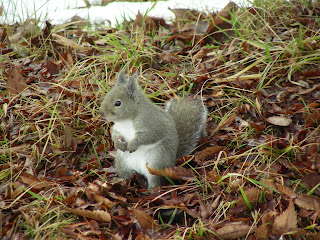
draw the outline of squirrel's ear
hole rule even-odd
[[[127,90],[129,95],[132,100],[135,100],[136,96],[136,92],[138,91],[138,88],[136,80],[138,76],[138,71],[136,71],[133,75],[133,77],[132,75],[128,81],[127,88]]]
[[[125,71],[125,67],[123,67],[119,74],[117,79],[116,84],[120,84],[125,83],[129,80],[126,78]]]
[[[132,81],[136,82],[136,80],[138,76],[138,70],[130,77],[130,81]]]

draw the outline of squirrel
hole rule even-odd
[[[148,99],[140,88],[137,82],[137,72],[132,76],[128,78],[125,74],[124,67],[120,72],[114,86],[106,95],[101,104],[99,112],[106,120],[114,123],[112,130],[111,137],[117,150],[115,160],[115,167],[118,171],[118,175],[127,179],[136,172],[140,173],[146,177],[148,184],[148,188],[151,189],[161,184],[162,177],[150,174],[147,168],[146,163],[150,168],[157,169],[162,169],[176,165],[176,159],[189,154],[194,150],[201,136],[205,136],[205,125],[207,114],[207,109],[200,100],[190,100],[182,99],[169,101],[166,105],[165,110],[157,106]]]

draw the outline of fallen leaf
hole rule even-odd
[[[250,126],[259,132],[263,131],[264,127],[264,125],[261,125],[253,122],[249,122]]]
[[[262,217],[262,223],[255,231],[254,236],[259,239],[264,239],[268,238],[271,232],[273,220],[274,220],[274,215],[275,217],[276,213],[272,211],[268,211],[270,212],[266,212]]]
[[[64,146],[67,151],[71,146],[72,140],[73,137],[71,128],[67,125],[65,125],[64,130]]]
[[[291,125],[289,124],[293,121],[290,119],[285,117],[279,116],[273,116],[268,118],[265,120],[274,125],[281,126],[286,126]]]
[[[18,68],[15,66],[8,70],[7,75],[7,82],[6,87],[8,91],[9,95],[15,95],[21,92],[26,88],[27,88],[27,85],[25,80],[21,73],[19,72]]]
[[[102,202],[102,204],[103,204],[109,209],[110,209],[117,204],[116,202],[112,202],[112,201],[100,195],[94,195],[94,198],[96,202]]]
[[[235,3],[230,1],[219,13],[217,17],[217,19],[220,15],[222,17],[230,20],[231,19],[231,15],[230,13],[235,11],[239,8],[238,7]]]
[[[74,62],[71,54],[69,53],[71,52],[64,52],[66,53],[61,53],[59,54],[59,58],[62,62],[64,64],[69,68],[71,68],[74,64]]]
[[[7,148],[4,144],[4,148],[0,149],[0,154],[6,155],[10,153],[10,154],[17,153],[21,153],[22,151],[27,149],[29,147],[26,145],[21,145],[13,147],[9,147]]]
[[[160,59],[165,63],[173,63],[175,60],[175,58],[171,52],[167,51],[162,51],[164,52],[160,55]]]
[[[176,166],[163,169],[154,169],[149,167],[147,163],[146,166],[150,174],[160,176],[165,176],[171,179],[176,180],[182,180],[187,181],[193,179],[194,179],[194,172],[191,170],[180,166]]]
[[[67,209],[67,211],[71,212],[71,213],[85,217],[86,217],[97,220],[98,221],[109,222],[111,221],[111,217],[109,213],[106,211],[101,210],[97,210],[91,211],[78,208],[73,209],[69,208],[71,209]]]
[[[220,238],[225,239],[233,239],[240,238],[246,236],[249,232],[251,228],[252,227],[246,224],[239,223],[235,222],[237,223],[228,223],[226,224],[221,228],[216,231],[216,233]]]
[[[30,186],[35,189],[42,190],[43,188],[48,187],[48,183],[43,181],[42,181],[36,177],[28,173],[24,172],[22,172],[19,176],[20,181]]]
[[[196,21],[200,19],[205,18],[206,16],[203,12],[199,12],[199,11],[193,9],[177,8],[173,9],[169,8],[175,15],[175,19],[178,21],[188,21],[186,20]]]
[[[319,125],[320,123],[320,112],[316,112],[308,114],[305,120],[305,125],[308,127],[315,127]]]
[[[316,173],[309,173],[302,178],[301,183],[303,185],[309,190],[313,189],[317,184],[318,186],[316,190],[316,191],[318,190],[319,191],[320,190],[320,186],[318,185],[320,182],[320,174]],[[313,147],[314,149],[307,151],[310,153],[314,151],[315,153],[315,155],[318,150],[318,149],[316,145],[313,145]]]
[[[320,208],[320,198],[313,196],[304,194],[300,194],[295,200],[295,204],[307,210],[314,210],[318,211]]]
[[[132,29],[135,30],[139,27],[143,27],[145,31],[145,33],[152,32],[154,32],[158,30],[160,26],[162,26],[166,27],[167,25],[164,19],[163,18],[151,17],[147,15],[148,16],[143,16],[139,11],[132,25]]]
[[[236,11],[237,7],[238,8],[236,4],[232,2],[229,2],[218,14],[218,15],[214,17],[207,29],[206,32],[207,37],[203,39],[203,43],[207,43],[211,41],[211,39],[214,39],[218,42],[222,42],[225,38],[226,40],[227,35],[229,36],[233,34],[232,26],[229,22],[224,20],[225,19],[231,20],[231,14]],[[221,29],[226,29],[222,33]]]
[[[280,192],[280,193],[290,197],[291,198],[295,198],[297,196],[295,192],[290,188],[281,184],[275,182],[271,180],[267,180],[263,182],[265,183],[264,184],[271,188]]]
[[[235,113],[232,114],[232,115],[223,121],[220,125],[217,130],[223,128],[223,127],[231,125],[235,120],[238,115]]]
[[[142,229],[152,229],[157,228],[159,227],[158,223],[154,220],[155,219],[146,213],[140,210],[136,209],[134,209],[133,212],[135,216],[139,222],[140,225]]]
[[[298,224],[297,218],[297,214],[295,210],[294,205],[291,199],[290,199],[288,208],[278,216],[275,218],[273,226],[273,230],[277,233],[282,233],[286,232],[291,231],[297,228],[297,222]]]
[[[76,43],[72,40],[60,35],[56,34],[57,33],[52,33],[52,38],[56,40],[57,42],[58,43],[64,46],[70,47],[78,50],[89,50],[90,48],[90,47],[79,45],[81,44]]]
[[[213,209],[212,204],[208,203],[204,203],[201,201],[200,200],[199,213],[200,211],[200,216],[203,218],[209,218],[212,214],[213,213]]]
[[[218,153],[224,149],[224,147],[220,146],[210,146],[212,147],[208,147],[203,150],[199,151],[194,154],[197,162],[200,162],[209,157],[212,157],[213,155]]]
[[[263,117],[261,116],[263,116],[261,110],[261,105],[258,98],[255,99],[256,107],[256,108],[258,112],[259,116]]]
[[[87,236],[91,236],[89,235],[94,236],[92,235],[100,236],[99,240],[103,240],[105,238],[101,238],[101,231],[99,228],[99,224],[98,222],[94,220],[89,220],[91,221],[81,223],[77,223],[65,225],[64,224],[62,228],[61,226],[61,231],[68,236],[73,239],[79,239],[79,236],[84,236],[81,238],[88,239],[93,239]]]
[[[53,62],[49,60],[47,60],[47,66],[48,72],[52,75],[58,74],[59,72],[59,66]]]
[[[244,193],[251,205],[252,204],[257,203],[259,201],[261,194],[261,189],[259,188],[254,187],[244,190]],[[244,196],[240,196],[237,202],[237,205],[243,206],[247,204],[246,203],[243,197]]]
[[[5,42],[7,38],[7,29],[4,27],[0,37],[0,42],[1,44]],[[0,17],[2,14],[2,6],[0,6]]]
[[[206,56],[210,51],[210,50],[206,48],[204,49],[199,50],[193,57],[192,56],[193,61],[202,59],[202,58]]]

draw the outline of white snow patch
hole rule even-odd
[[[162,17],[167,20],[174,19],[174,14],[168,8],[183,8],[212,11],[218,11],[228,4],[229,0],[174,0],[151,2],[113,2],[105,6],[93,6],[87,9],[83,0],[9,0],[3,0],[2,4],[4,12],[0,18],[0,23],[7,23],[22,22],[34,18],[43,21],[48,20],[54,24],[59,24],[67,22],[74,16],[76,15],[84,19],[89,19],[94,24],[106,23],[108,25],[115,26],[117,22],[121,23],[125,17],[128,21],[130,19],[134,19],[139,10],[141,14],[144,14],[150,9],[149,16]],[[235,0],[234,2],[238,4],[243,5],[246,0]],[[91,0],[90,3],[95,3]]]

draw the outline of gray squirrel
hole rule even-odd
[[[144,94],[137,82],[137,72],[132,76],[127,79],[124,67],[120,72],[115,85],[105,97],[101,104],[99,112],[106,120],[114,123],[111,136],[117,151],[115,159],[115,166],[120,177],[128,178],[136,172],[140,173],[146,177],[148,184],[148,188],[151,189],[161,184],[162,177],[150,174],[146,166],[155,169],[162,169],[176,165],[176,159],[189,154],[194,150],[201,136],[205,135],[205,125],[207,114],[207,109],[200,100],[191,100],[181,99],[168,102],[165,110],[152,103]]]

